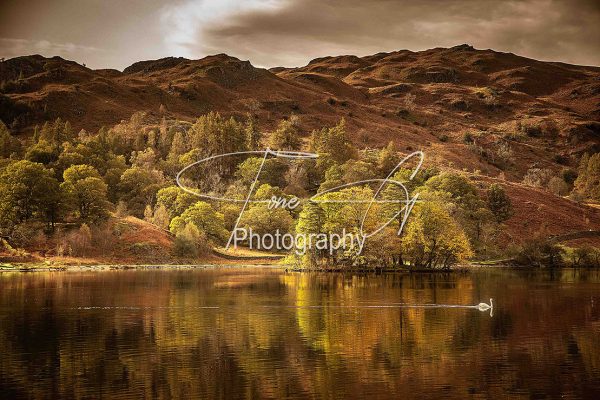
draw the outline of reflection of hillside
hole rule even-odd
[[[375,396],[406,397],[444,397],[459,398],[486,391],[497,397],[509,395],[526,397],[563,393],[581,397],[598,389],[600,370],[598,360],[600,311],[590,300],[596,293],[600,274],[567,271],[545,275],[498,271],[458,275],[405,275],[357,276],[329,274],[284,274],[279,271],[234,270],[224,269],[203,271],[11,274],[0,275],[0,389],[10,397],[61,398],[107,397],[190,398],[218,397],[281,398],[300,393],[317,398]],[[491,295],[499,302],[494,318],[470,309],[441,309],[355,308],[351,306],[400,303],[475,304]],[[83,309],[79,306],[114,307]]]

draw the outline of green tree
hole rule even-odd
[[[53,170],[45,168],[43,164],[33,162],[26,160],[12,162],[0,172],[0,224],[8,227],[35,218],[42,219],[53,225],[57,217],[60,201],[58,181],[54,177]]]
[[[112,202],[118,202],[118,193],[119,185],[121,178],[122,174],[128,169],[125,159],[123,155],[116,156],[111,153],[111,156],[104,165],[105,169],[105,172],[103,177],[104,181],[107,185],[108,193],[108,199]]]
[[[293,219],[289,211],[281,207],[277,207],[269,209],[268,203],[251,203],[251,206],[243,213],[239,225],[251,228],[254,233],[263,234],[268,233],[273,234],[278,231],[283,234],[288,232],[293,224]],[[283,192],[280,188],[272,186],[268,184],[262,184],[256,190],[253,197],[254,200],[269,200],[274,197],[289,200],[291,196],[285,196]]]
[[[275,131],[271,133],[270,140],[270,147],[275,150],[295,150],[299,148],[301,144],[301,141],[294,117],[289,119],[280,121]]]
[[[202,149],[204,156],[222,154],[247,150],[247,142],[246,131],[243,124],[238,122],[233,118],[225,119],[218,113],[211,112],[203,116],[199,117],[191,127],[187,134],[192,148]],[[219,165],[225,174],[230,174],[234,169],[236,165],[236,159],[233,157],[226,157],[218,159]]]
[[[402,240],[404,258],[415,268],[434,268],[438,267],[447,268],[466,259],[472,255],[470,244],[464,232],[440,203],[432,201],[428,201],[415,205]]]
[[[341,167],[337,164],[333,164],[326,170],[323,182],[321,183],[319,188],[319,192],[323,192],[340,186],[344,184],[343,177],[344,173]]]
[[[108,213],[111,206],[107,198],[107,186],[96,169],[91,166],[85,165],[74,165],[65,170],[63,174],[64,181],[61,185],[61,190],[68,202],[73,205],[77,215],[80,219],[87,221],[96,221],[108,216]]]
[[[156,193],[164,184],[164,178],[160,172],[153,170],[149,170],[138,167],[133,167],[124,171],[120,179],[118,186],[118,190],[119,198],[126,202],[127,207],[131,214],[139,218],[143,218],[144,210],[147,204],[154,205]]]
[[[260,150],[260,144],[262,135],[258,127],[254,118],[248,114],[247,119],[245,125],[245,132],[248,150]]]
[[[13,137],[8,129],[4,123],[0,120],[0,158],[9,158],[12,153],[20,153],[20,144],[19,140]]]
[[[258,177],[258,183],[267,183],[272,186],[285,187],[285,175],[288,167],[285,163],[278,159],[272,158],[265,159],[265,161],[259,176]],[[256,179],[258,171],[263,163],[263,157],[250,157],[238,165],[234,175],[242,184],[249,185]]]
[[[212,241],[220,244],[227,240],[228,233],[224,226],[224,215],[218,212],[208,203],[202,201],[198,201],[182,213],[182,215],[173,218],[170,224],[170,229],[172,233],[176,234],[185,228],[186,224],[191,223],[193,224]]]
[[[318,153],[321,158],[328,158],[337,163],[342,164],[352,158],[356,157],[357,153],[346,133],[345,126],[345,120],[342,118],[338,124],[330,128],[325,128],[315,131],[311,134],[310,147],[311,151]]]
[[[367,162],[360,160],[349,160],[341,166],[343,173],[343,179],[345,183],[351,183],[366,180],[373,179],[377,177],[377,172],[375,167],[371,164]]]
[[[198,197],[187,192],[186,192],[177,186],[169,186],[159,190],[157,194],[157,204],[165,207],[171,219],[181,214],[192,205],[198,201]]]
[[[57,160],[58,156],[58,148],[49,142],[45,140],[40,140],[39,142],[29,147],[26,151],[25,158],[30,161],[47,165]]]
[[[581,159],[578,171],[578,176],[574,183],[575,191],[582,194],[584,197],[596,200],[600,200],[600,153],[596,153],[592,155],[585,154]]]
[[[299,215],[297,224],[296,225],[296,232],[300,234],[317,234],[324,231],[323,227],[325,222],[325,213],[318,203],[307,202],[304,205]],[[307,266],[314,266],[318,264],[320,260],[325,258],[327,254],[325,250],[320,250],[313,246],[312,248],[307,248],[303,258],[302,263]]]
[[[388,175],[396,166],[400,160],[394,142],[390,141],[387,147],[383,148],[379,153],[378,158],[378,170],[384,177]]]
[[[493,213],[494,217],[498,223],[504,222],[511,217],[513,213],[512,204],[510,198],[506,193],[504,189],[501,185],[493,183],[489,187],[487,193],[488,206],[489,210]]]

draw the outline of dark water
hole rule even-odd
[[[488,270],[448,275],[409,275],[395,274],[360,276],[338,274],[288,273],[271,269],[222,269],[208,270],[0,273],[0,399],[91,398],[149,399],[244,398],[481,398],[600,398],[600,275],[599,271],[524,272]],[[471,305],[494,298],[494,315],[471,308],[434,307],[414,308],[399,304]]]

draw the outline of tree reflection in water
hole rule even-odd
[[[363,275],[320,273],[286,273],[276,270],[222,268],[201,270],[16,273],[0,274],[0,398],[97,398],[101,396],[128,398],[360,398],[368,396],[382,398],[464,398],[475,394],[491,397],[590,397],[600,390],[600,318],[598,289],[600,275],[597,271],[521,272],[502,270],[485,270],[464,274],[399,274]],[[490,297],[494,297],[494,316],[470,308],[421,305],[474,305]]]

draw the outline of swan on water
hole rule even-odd
[[[478,304],[476,307],[477,307],[479,311],[485,311],[491,309],[493,309],[493,300],[494,299],[490,298],[490,304],[483,303],[483,302]]]

